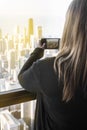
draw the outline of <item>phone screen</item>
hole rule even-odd
[[[58,49],[59,48],[60,38],[42,38],[40,41],[41,46],[44,42],[45,44],[45,49]]]
[[[48,49],[58,49],[58,45],[59,47],[58,42],[58,38],[47,38],[47,40],[45,41],[47,41],[46,45]]]

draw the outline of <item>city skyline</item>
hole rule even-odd
[[[28,19],[32,18],[34,23],[34,34],[36,34],[36,31],[38,26],[42,26],[43,28],[43,33],[44,37],[61,37],[62,32],[64,23],[65,17],[57,16],[59,17],[53,16],[48,16],[50,17],[46,16],[41,16],[31,17],[20,15],[22,16],[15,16],[17,15],[10,17],[0,16],[1,21],[0,24],[0,29],[2,30],[2,34],[4,35],[9,34],[9,35],[13,35],[16,27],[19,26],[20,28],[21,35],[23,33],[24,27],[28,28]],[[16,18],[16,23],[15,21]]]

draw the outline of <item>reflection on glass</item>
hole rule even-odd
[[[20,88],[21,87],[19,83],[18,82],[17,76],[21,68],[26,61],[29,56],[29,55],[33,50],[34,48],[38,46],[39,41],[42,37],[43,36],[42,31],[42,26],[37,25],[37,37],[34,33],[34,25],[33,18],[29,18],[28,21],[28,27],[26,28],[24,28],[23,34],[21,34],[19,25],[16,27],[14,35],[10,35],[8,34],[4,35],[2,34],[2,30],[0,30],[0,92],[9,90],[14,89]],[[51,56],[53,55],[53,51],[52,53],[49,53],[49,50],[46,50],[45,56]]]
[[[28,20],[28,25],[27,30],[25,27],[23,33],[24,34],[21,34],[20,29],[20,27],[18,26],[16,27],[14,35],[8,35],[10,34],[3,35],[2,32],[1,28],[0,30],[0,92],[8,90],[20,88],[21,87],[18,82],[17,76],[21,68],[29,56],[29,54],[32,50],[33,49],[35,48],[35,44],[37,43],[38,38],[41,38],[42,34],[39,30],[43,27],[37,28],[38,35],[36,41],[35,38],[33,28],[34,24],[33,26],[33,20],[34,19],[30,18]]]
[[[15,105],[10,106],[3,108],[0,109],[0,130],[33,130],[33,125],[35,110],[36,105],[36,101],[32,101],[28,102]]]

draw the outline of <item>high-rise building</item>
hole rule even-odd
[[[23,38],[24,48],[28,47],[27,46],[27,37],[26,33],[27,35],[26,27],[24,27],[23,34]]]
[[[34,34],[33,23],[33,19],[31,18],[29,19],[28,20],[28,41],[30,44],[30,36]]]
[[[38,26],[37,29],[37,36],[38,40],[42,38],[42,26]]]
[[[30,39],[30,43],[31,47],[30,45],[31,49],[31,50],[35,48],[35,40],[34,35],[31,35]]]
[[[20,28],[17,24],[16,33],[19,34],[20,32]]]
[[[2,30],[0,28],[0,39],[2,39]]]
[[[9,73],[10,71],[15,69],[16,61],[16,51],[13,49],[11,49],[8,53],[8,69]]]
[[[22,48],[19,52],[20,54],[20,58],[22,56],[27,57],[25,56],[29,55],[29,49],[25,48],[23,50]]]
[[[9,37],[8,41],[7,42],[7,47],[8,51],[14,48],[14,43],[13,39]]]
[[[0,54],[4,54],[5,53],[7,48],[5,39],[0,39]]]

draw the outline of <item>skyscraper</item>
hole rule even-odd
[[[38,34],[37,38],[38,36],[38,40],[42,38],[42,26],[38,26],[37,29],[37,36]]]
[[[0,39],[2,39],[2,30],[0,28]]]
[[[19,34],[20,32],[20,28],[17,24],[16,31],[16,33]]]
[[[33,25],[33,20],[34,19],[30,18],[28,20],[28,41],[30,45],[30,36],[34,34]]]
[[[16,51],[13,49],[11,49],[8,53],[8,67],[9,73],[10,71],[15,69],[16,61]]]
[[[23,32],[23,38],[24,48],[28,47],[27,46],[27,41],[28,43],[27,38],[27,32],[26,27],[24,27]]]
[[[1,53],[4,54],[5,53],[7,48],[6,44],[6,40],[4,39],[0,39],[0,55]]]

